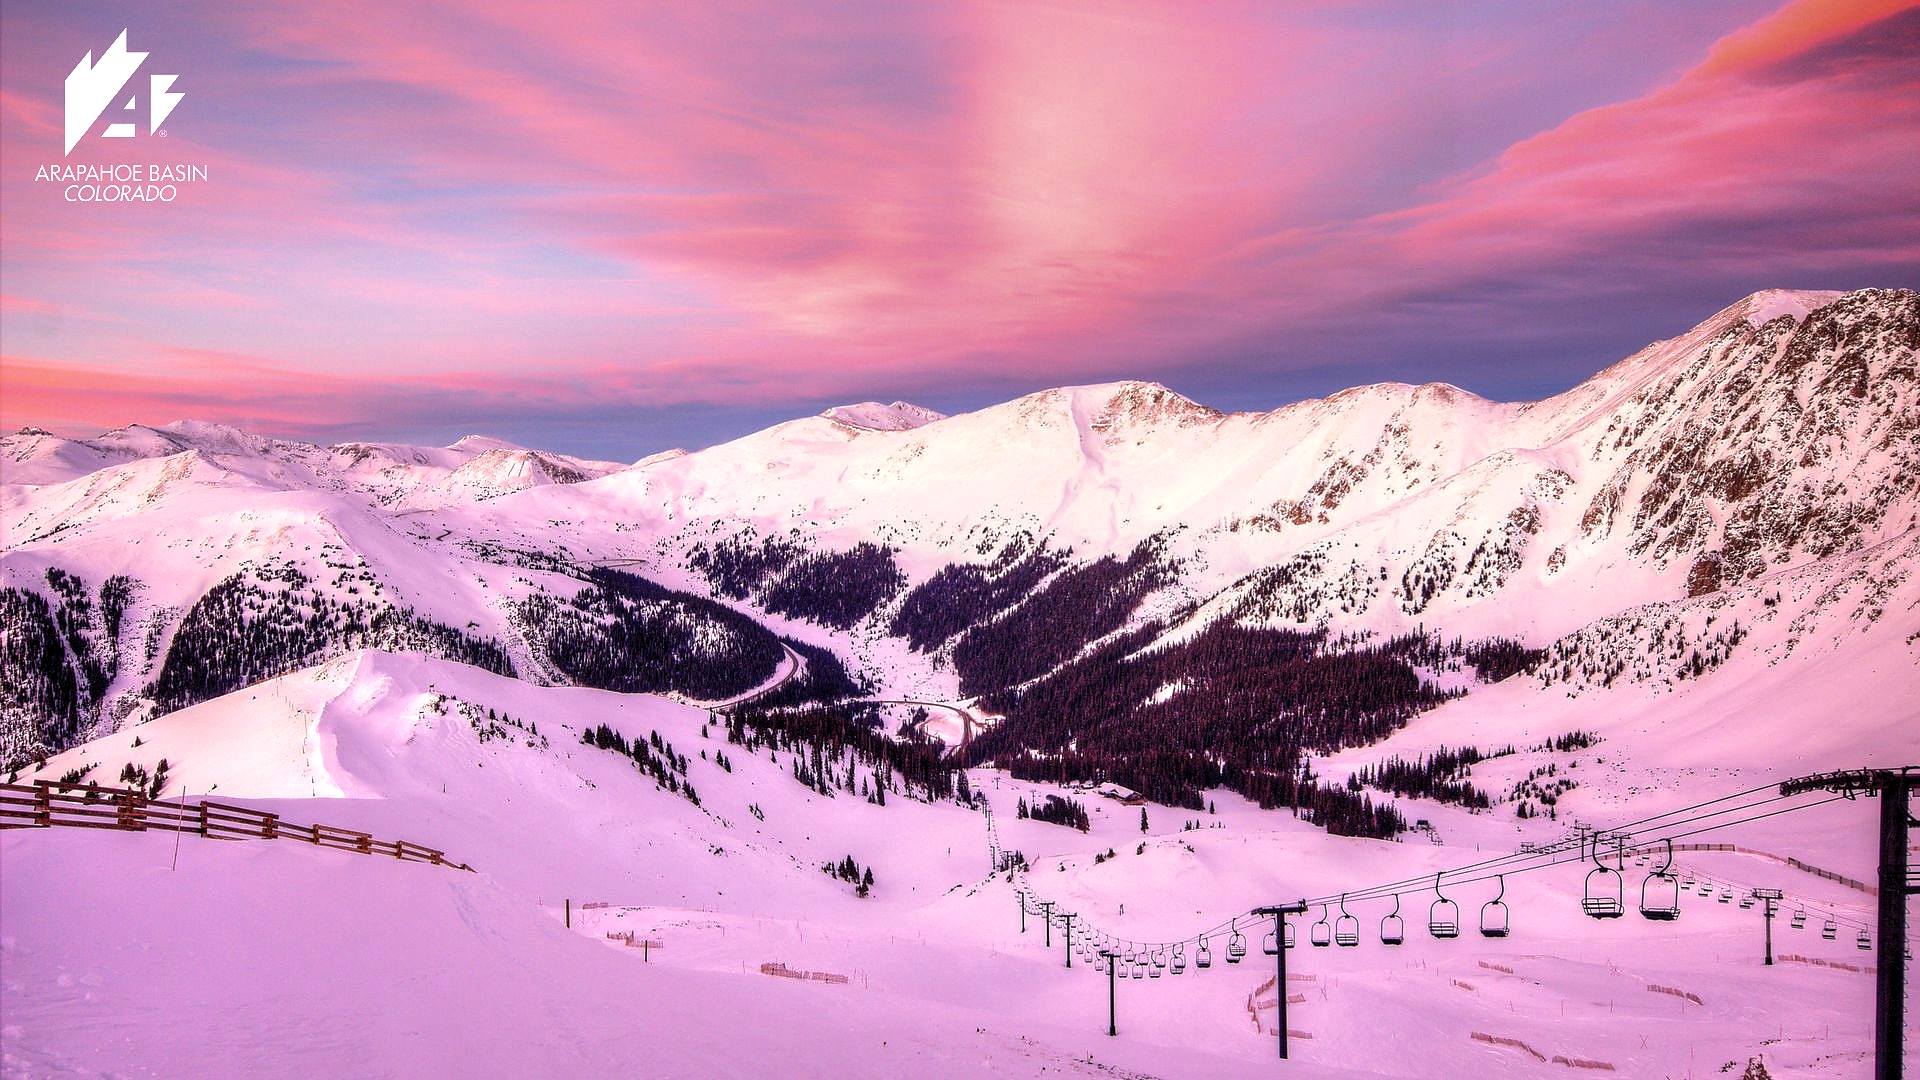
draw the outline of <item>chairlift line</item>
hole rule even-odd
[[[1575,860],[1594,862],[1594,870],[1587,876],[1603,901],[1618,894],[1618,909],[1624,914],[1624,888],[1621,880],[1630,841],[1647,845],[1659,843],[1669,848],[1659,869],[1650,873],[1642,884],[1642,916],[1662,921],[1662,912],[1672,908],[1677,916],[1677,896],[1685,887],[1672,873],[1672,841],[1819,806],[1847,797],[1842,793],[1726,821],[1709,820],[1759,809],[1812,792],[1796,792],[1684,817],[1688,813],[1748,796],[1777,785],[1766,785],[1644,818],[1598,835],[1590,842],[1579,834],[1548,845],[1503,855],[1435,873],[1433,886],[1436,898],[1430,908],[1430,931],[1437,937],[1456,937],[1459,929],[1457,905],[1441,891],[1442,884],[1462,885],[1491,879],[1499,882],[1499,891],[1492,903],[1503,904],[1505,875],[1555,867]],[[1338,938],[1338,931],[1328,917],[1330,904],[1340,902],[1343,920],[1352,918],[1346,907],[1347,900],[1394,899],[1395,909],[1381,921],[1382,944],[1401,944],[1404,940],[1404,928],[1397,929],[1401,895],[1424,890],[1420,887],[1403,887],[1426,881],[1423,877],[1376,885],[1365,889],[1301,901],[1321,904],[1323,925],[1315,924],[1314,934],[1326,933],[1328,942],[1314,941],[1321,946]],[[1252,916],[1252,912],[1238,914],[1192,938],[1196,944],[1194,968],[1204,970],[1212,965],[1209,937],[1224,932],[1228,937],[1227,962],[1237,965],[1246,954],[1245,936],[1237,929],[1238,918]],[[1123,971],[1131,967],[1134,978],[1155,977],[1166,962],[1162,951],[1160,968],[1153,965],[1153,952],[1137,952],[1121,964]],[[1828,911],[1827,925],[1864,929],[1866,924],[1858,919]],[[1710,895],[1717,880],[1689,869],[1686,880],[1698,881],[1703,895]],[[1047,913],[1045,903],[1034,904],[1031,892],[1022,895],[1022,908],[1037,914]],[[1616,847],[1614,866],[1603,861],[1600,844],[1611,839]],[[1489,928],[1499,925],[1498,912],[1483,907],[1482,913]],[[1291,949],[1293,935],[1289,932],[1278,947]],[[1167,941],[1146,948],[1178,947],[1178,943]],[[1353,944],[1357,945],[1357,922],[1355,918]],[[1795,901],[1802,911],[1809,906],[1804,901]],[[1612,911],[1613,904],[1603,903],[1599,907]],[[1292,931],[1292,923],[1283,921],[1286,931]],[[1444,882],[1445,876],[1454,874],[1454,881]],[[1612,918],[1618,915],[1593,915],[1597,918]],[[1086,927],[1083,933],[1094,934],[1094,928]],[[1449,922],[1454,932],[1444,933]]]

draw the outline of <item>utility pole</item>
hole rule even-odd
[[[1304,913],[1308,908],[1303,900],[1292,904],[1255,908],[1253,914],[1273,916],[1276,951],[1276,987],[1278,1055],[1283,1061],[1289,1057],[1288,1039],[1285,920],[1288,915]]]
[[[1027,928],[1026,924],[1027,908],[1026,895],[1024,891],[1017,891],[1017,897],[1019,901],[1021,917],[1021,932],[1026,934]]]
[[[1051,942],[1052,909],[1054,902],[1050,901],[1042,901],[1039,906],[1043,909],[1045,928],[1045,945],[1050,948]]]
[[[1065,922],[1065,934],[1063,939],[1065,956],[1065,967],[1071,970],[1073,953],[1072,930],[1072,924],[1075,913],[1063,913],[1063,918]]]
[[[1813,775],[1788,781],[1779,787],[1783,797],[1813,790],[1837,791],[1851,799],[1862,794],[1880,798],[1877,932],[1879,936],[1877,962],[1874,1080],[1900,1080],[1903,1066],[1906,898],[1920,892],[1920,886],[1909,880],[1907,856],[1909,828],[1916,823],[1910,808],[1910,796],[1920,777],[1920,766],[1911,765],[1893,769],[1865,769]]]
[[[1780,889],[1754,888],[1751,893],[1753,897],[1762,901],[1765,927],[1765,966],[1774,965],[1772,926],[1776,911],[1776,902],[1784,896]]]
[[[1116,1015],[1116,980],[1117,954],[1109,950],[1103,950],[1100,954],[1104,960],[1109,978],[1109,1036],[1117,1036]]]

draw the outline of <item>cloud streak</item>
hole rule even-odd
[[[214,161],[215,182],[183,204],[134,213],[80,212],[9,168],[0,176],[7,297],[0,422],[104,425],[183,414],[345,431],[510,407],[553,420],[690,403],[775,411],[842,396],[928,394],[952,399],[1122,373],[1201,382],[1237,401],[1276,400],[1313,378],[1444,377],[1496,394],[1568,383],[1602,359],[1760,286],[1898,284],[1920,264],[1920,191],[1906,160],[1920,133],[1920,20],[1911,4],[1802,0],[1775,11],[1744,2],[1550,9],[1490,3],[1452,17],[1347,4],[1169,6],[1107,3],[648,8],[606,3],[554,21],[541,4],[496,0],[461,12],[404,2],[186,9],[178,25],[133,30],[186,76],[168,156]],[[50,6],[10,18],[0,144],[9,162],[48,159],[62,58],[97,46],[98,23]]]

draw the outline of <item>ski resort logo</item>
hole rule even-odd
[[[128,31],[124,29],[96,63],[93,52],[89,51],[64,79],[65,154],[70,155],[88,133],[94,129],[108,109],[127,88],[150,54],[130,51],[127,43]],[[155,134],[186,94],[172,90],[177,74],[150,74],[147,80],[146,131]],[[140,96],[137,91],[128,95],[119,110],[132,118],[113,120],[101,133],[102,138],[132,138],[136,136]]]
[[[74,152],[96,131],[99,139],[133,139],[142,132],[165,139],[163,125],[187,94],[173,89],[179,75],[154,73],[138,78],[149,54],[128,49],[128,31],[123,29],[111,46],[97,57],[89,50],[64,79],[64,161],[38,164],[34,181],[59,186],[61,198],[68,203],[172,203],[184,186],[207,181],[208,166],[190,162],[75,161]]]

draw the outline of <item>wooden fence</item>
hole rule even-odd
[[[197,801],[151,799],[133,789],[43,780],[29,785],[0,783],[0,829],[65,827],[139,831],[158,830],[194,834],[213,839],[290,839],[328,848],[470,870],[470,865],[449,861],[442,851],[403,840],[377,840],[367,833],[318,823],[304,825],[286,821],[275,813],[203,798]]]

